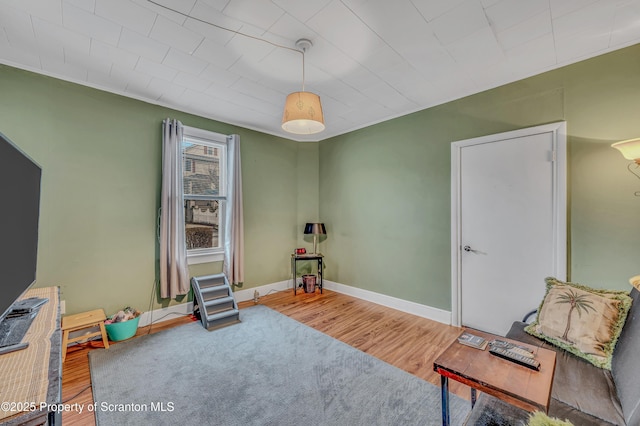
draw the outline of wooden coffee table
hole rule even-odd
[[[509,341],[532,349],[541,365],[539,372],[490,354],[488,348],[483,351],[461,344],[456,341],[449,346],[434,362],[434,371],[441,375],[441,388],[443,425],[449,426],[449,402],[448,379],[450,378],[471,387],[471,403],[473,408],[476,398],[476,390],[486,393],[527,411],[538,411],[548,412],[556,360],[556,353],[550,350],[533,346],[487,333],[474,330],[468,330],[472,334],[481,336],[490,341],[494,339]]]

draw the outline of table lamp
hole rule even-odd
[[[317,242],[317,235],[326,235],[326,229],[324,223],[306,223],[304,230],[304,234],[309,234],[313,235],[314,243],[313,254],[316,254]]]

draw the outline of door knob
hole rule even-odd
[[[469,245],[466,245],[462,247],[464,251],[469,252],[476,254],[482,255],[486,255],[487,253],[471,248]]]

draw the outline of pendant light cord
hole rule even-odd
[[[304,93],[305,89],[305,55],[306,49],[303,48],[302,53],[302,90]]]
[[[216,24],[207,21],[190,15],[179,11],[170,7],[161,4],[153,0],[146,0],[150,3],[169,11],[173,12],[182,16],[214,27],[223,30],[252,39],[264,42],[276,47],[289,50],[295,52],[299,53],[303,55],[303,64],[304,62],[304,50],[300,50],[273,42],[259,37],[250,35],[237,30],[235,30]]]
[[[225,31],[251,39],[263,42],[278,48],[284,49],[298,53],[302,55],[302,93],[305,93],[306,74],[305,57],[305,53],[307,49],[313,45],[309,39],[299,39],[296,43],[296,48],[294,48],[273,42],[269,40],[228,28],[185,13],[164,5],[155,0],[147,0],[147,2],[164,9],[184,17],[219,29]],[[324,130],[324,120],[320,103],[320,99],[318,95],[310,94],[316,98],[315,105],[318,112],[318,118],[314,118],[312,114],[311,120],[300,120],[317,123],[313,128],[303,132],[297,131],[290,128],[286,128],[284,118],[283,121],[283,129],[288,132],[304,134],[303,133],[311,134]],[[287,112],[285,104],[285,116]],[[298,103],[302,102],[299,98]]]

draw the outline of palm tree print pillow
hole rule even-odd
[[[590,362],[599,368],[611,369],[611,358],[619,335],[625,322],[632,300],[626,291],[593,289],[579,284],[563,282],[553,278],[546,278],[546,294],[539,308],[536,320],[525,328],[526,332],[549,342]]]

